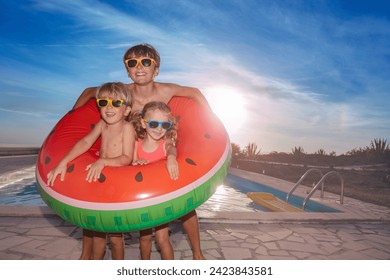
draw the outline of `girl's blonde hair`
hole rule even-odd
[[[114,97],[112,98],[120,99],[124,100],[126,103],[126,105],[131,106],[132,102],[131,93],[127,85],[124,84],[120,82],[110,82],[102,84],[98,89],[97,89],[95,97],[98,99],[107,94],[108,95]]]
[[[171,139],[175,144],[177,140],[177,134],[178,124],[177,120],[173,115],[168,105],[163,102],[157,101],[152,101],[145,104],[141,113],[137,113],[132,116],[132,121],[138,138],[143,140],[146,136],[146,130],[142,126],[141,122],[143,122],[146,114],[150,111],[159,110],[167,114],[169,122],[172,122],[172,127],[169,129],[167,131],[164,138],[167,139]]]

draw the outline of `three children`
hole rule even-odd
[[[132,103],[131,113],[140,113],[146,104],[152,101],[158,101],[166,104],[175,96],[180,96],[194,99],[203,106],[210,108],[205,98],[198,89],[170,83],[163,83],[155,82],[154,78],[159,74],[160,56],[155,48],[147,44],[141,44],[132,47],[125,52],[123,59],[128,76],[132,79],[133,83],[125,85],[130,92]],[[190,242],[193,255],[193,259],[204,259],[200,246],[199,222],[195,210],[180,218]],[[176,156],[176,149],[169,148],[169,142],[164,144],[165,152],[172,155],[167,157],[167,167],[172,180],[179,176],[177,162],[173,161]],[[73,108],[75,109],[83,105],[90,99],[95,97],[97,88],[94,87],[85,89],[76,102]],[[86,253],[83,246],[82,257],[89,254],[87,249]],[[93,180],[97,175],[89,175]],[[94,167],[93,172],[99,172]],[[88,236],[83,236],[83,239],[88,239]],[[163,126],[159,122],[158,127]],[[152,127],[156,123],[151,123]]]

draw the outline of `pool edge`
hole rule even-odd
[[[351,221],[356,222],[372,223],[381,222],[390,223],[390,218],[386,217],[381,217],[359,213],[299,213],[292,213],[287,212],[283,213],[279,212],[217,212],[197,211],[200,223],[235,223],[240,224],[255,223],[259,224],[274,223],[331,223]],[[60,217],[53,212],[48,206],[14,206],[0,205],[0,217]]]

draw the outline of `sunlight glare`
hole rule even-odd
[[[247,117],[247,113],[245,104],[245,100],[242,94],[239,92],[227,87],[213,87],[215,88],[210,88],[204,91],[206,97],[213,111],[219,118],[222,122],[228,132],[235,133],[241,128]]]

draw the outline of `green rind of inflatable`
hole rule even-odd
[[[223,181],[227,174],[230,163],[230,153],[220,169],[208,180],[188,193],[174,199],[155,205],[140,208],[121,210],[94,210],[75,207],[61,202],[48,195],[41,186],[37,183],[42,198],[45,202],[54,212],[65,220],[80,227],[94,231],[109,232],[125,232],[138,231],[143,229],[152,228],[157,226],[174,220],[190,212],[198,207],[210,198],[215,192],[217,188]]]

